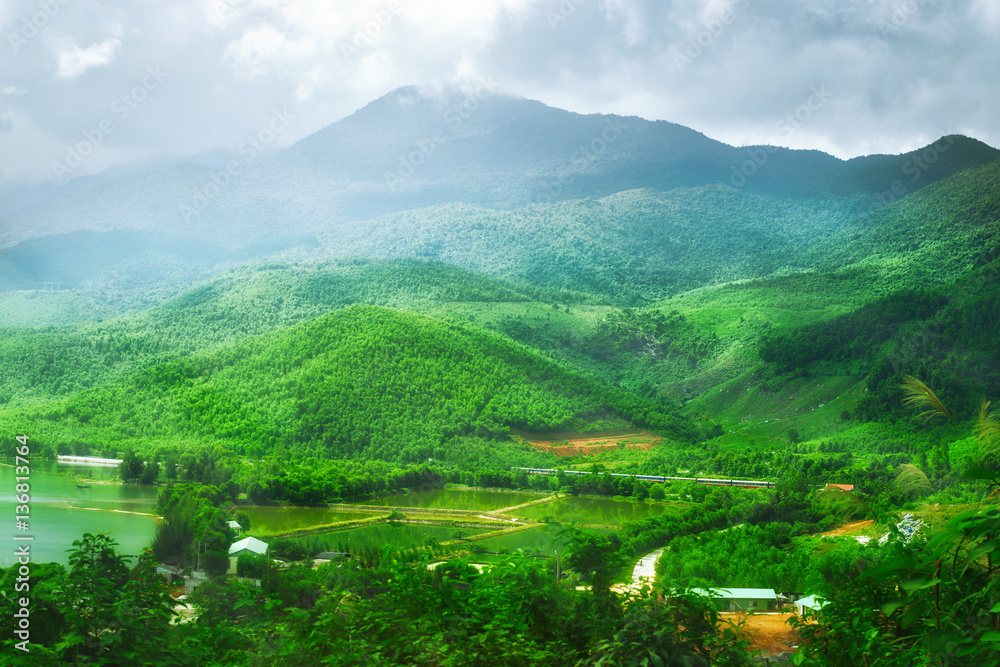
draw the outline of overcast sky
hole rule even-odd
[[[268,124],[276,109],[294,116],[271,147],[287,145],[343,117],[396,87],[412,84],[433,86],[487,79],[506,92],[578,112],[606,112],[674,121],[734,145],[767,143],[796,148],[817,148],[844,158],[878,152],[898,153],[921,146],[946,133],[963,133],[1000,148],[1000,2],[992,0],[340,0],[2,0],[0,16],[0,191],[52,181],[71,148],[83,142],[89,155],[66,178],[156,156],[194,154],[214,147],[233,148]]]

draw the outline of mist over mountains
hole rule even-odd
[[[671,279],[652,297],[723,281],[807,268],[795,255],[803,245],[839,234],[853,221],[962,170],[998,159],[1000,151],[963,136],[947,136],[923,149],[899,156],[872,155],[844,161],[820,152],[762,146],[733,148],[678,124],[609,115],[583,115],[552,108],[535,101],[495,94],[487,81],[477,88],[429,92],[412,87],[398,89],[282,151],[267,146],[295,117],[279,108],[259,133],[234,149],[136,172],[125,170],[74,180],[30,206],[11,199],[0,222],[0,290],[68,289],[95,296],[112,294],[124,304],[140,293],[166,295],[226,268],[269,258],[308,260],[354,256],[441,259],[504,277],[526,280],[539,273],[537,253],[557,238],[582,259],[561,252],[562,261],[600,263],[621,250],[643,262],[682,266],[713,261],[716,271],[690,270]],[[548,275],[547,285],[586,290],[585,284]],[[638,237],[649,241],[643,249],[628,246]],[[748,252],[764,261],[748,269]],[[598,245],[606,245],[610,255],[602,260]]]

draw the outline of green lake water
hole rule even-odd
[[[0,549],[0,566],[8,567],[16,562],[15,546],[30,544],[32,562],[67,562],[67,550],[86,533],[107,533],[118,542],[121,554],[137,554],[150,543],[155,533],[157,521],[155,514],[159,488],[135,485],[93,483],[82,489],[76,485],[88,483],[52,473],[70,472],[98,479],[113,479],[117,468],[58,464],[54,462],[31,461],[29,479],[30,511],[27,531],[18,530],[15,525],[15,468],[0,464],[0,507],[5,509],[0,539],[10,547]],[[14,535],[34,537],[30,542],[14,542]],[[5,459],[0,462],[14,464],[13,460]]]
[[[567,497],[517,510],[514,514],[528,519],[539,520],[547,516],[561,523],[597,524],[601,525],[619,526],[626,522],[636,521],[652,516],[678,512],[678,505],[654,501],[616,500],[609,498],[576,496],[578,497]]]
[[[545,497],[537,494],[480,489],[450,489],[446,488],[400,494],[357,503],[367,505],[413,507],[444,509],[461,509],[479,511],[494,511],[502,508],[521,504]]]

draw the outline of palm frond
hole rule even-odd
[[[925,473],[915,466],[911,464],[902,464],[897,469],[897,473],[895,481],[896,485],[900,492],[911,497],[924,495],[932,491],[931,485]]]
[[[981,442],[997,438],[1000,434],[1000,420],[995,410],[991,410],[991,402],[984,398],[982,400],[979,412],[978,429],[978,440]]]
[[[831,513],[837,515],[845,521],[849,521],[857,514],[866,515],[870,509],[864,501],[855,494],[836,487],[827,487],[817,493],[817,500]]]
[[[904,380],[902,387],[907,396],[902,403],[908,407],[927,408],[916,416],[920,418],[929,419],[933,417],[944,417],[950,421],[952,417],[944,404],[928,386],[920,380],[910,375],[904,375]]]
[[[996,411],[991,409],[991,402],[983,398],[980,406],[978,422],[978,434],[977,441],[979,442],[980,456],[981,461],[1000,450],[1000,420]]]

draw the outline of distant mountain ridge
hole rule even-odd
[[[941,179],[1000,158],[1000,151],[962,136],[947,137],[923,149],[899,156],[874,155],[844,161],[823,153],[771,147],[732,147],[674,123],[600,114],[582,115],[494,92],[486,83],[477,88],[428,92],[412,87],[397,89],[282,151],[232,155],[228,170],[199,157],[190,163],[76,184],[0,220],[0,261],[4,274],[0,290],[31,290],[53,281],[96,293],[112,282],[125,293],[173,293],[229,266],[271,258],[312,259],[348,256],[382,242],[362,238],[351,246],[329,240],[366,233],[370,220],[415,212],[435,220],[440,206],[518,212],[523,208],[541,222],[564,213],[562,201],[606,198],[629,190],[650,193],[642,205],[643,234],[656,237],[658,221],[676,220],[668,193],[683,191],[700,201],[694,213],[725,209],[734,229],[757,230],[772,251],[795,238],[757,216],[769,206],[800,208],[789,219],[822,209],[828,231],[867,211],[889,205]],[[446,258],[457,249],[448,247],[454,235],[445,230],[437,238],[391,238],[392,252],[381,256]],[[83,237],[88,245],[106,247],[101,253],[66,253]],[[763,198],[749,213],[731,205],[733,199]],[[724,279],[749,275],[721,265],[717,274]],[[192,258],[179,250],[200,245],[204,248]]]

